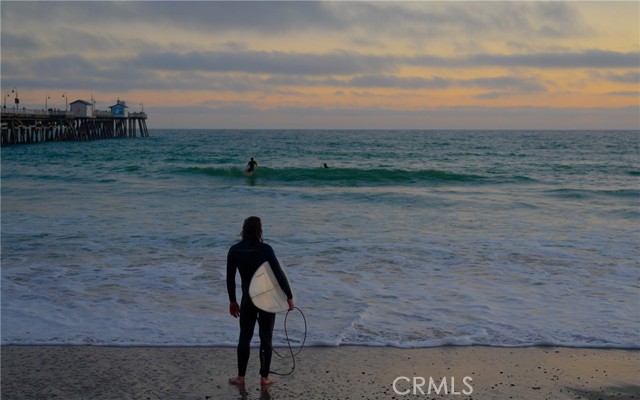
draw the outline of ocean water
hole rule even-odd
[[[575,347],[640,348],[640,135],[634,131],[333,131],[151,130],[151,138],[29,145],[2,148],[1,324],[2,344],[66,344],[182,346],[203,345],[236,346],[238,322],[228,314],[225,261],[228,248],[238,240],[242,222],[250,214],[262,217],[265,238],[286,267],[299,305],[307,318],[307,346],[348,345],[418,347],[449,345],[528,346],[551,345]],[[294,345],[303,339],[303,318],[291,313],[287,330]],[[255,176],[245,178],[241,171],[251,156],[260,163]],[[283,315],[276,320],[275,343],[284,344]]]

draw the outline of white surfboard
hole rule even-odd
[[[275,313],[287,311],[289,308],[286,295],[280,286],[268,262],[264,262],[256,271],[250,283],[249,290],[249,294],[255,306],[266,312]],[[283,266],[281,266],[287,280],[288,278]]]

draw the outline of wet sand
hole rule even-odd
[[[259,384],[257,349],[253,349],[245,388],[239,388],[226,382],[236,371],[235,349],[212,347],[110,347],[88,346],[1,346],[1,398],[9,400],[30,399],[121,399],[381,399],[450,399],[640,399],[640,351],[541,347],[526,348],[446,347],[423,349],[407,349],[368,347],[306,348],[296,357],[296,368],[292,375],[276,378],[279,382],[263,391]],[[290,359],[280,359],[274,354],[272,370],[286,372],[291,369]],[[279,348],[284,356],[288,351]]]

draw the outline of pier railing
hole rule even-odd
[[[36,115],[45,116],[50,115],[56,113],[66,113],[63,111],[52,111],[32,109],[24,109],[6,108],[2,108],[2,118],[13,116],[32,116]],[[70,115],[72,113],[66,112]]]

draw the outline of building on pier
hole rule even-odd
[[[90,102],[83,100],[77,100],[69,104],[72,115],[76,118],[94,118],[94,104]]]
[[[124,118],[128,117],[128,106],[126,106],[126,102],[119,99],[118,99],[116,104],[114,105],[109,107],[114,118]]]

